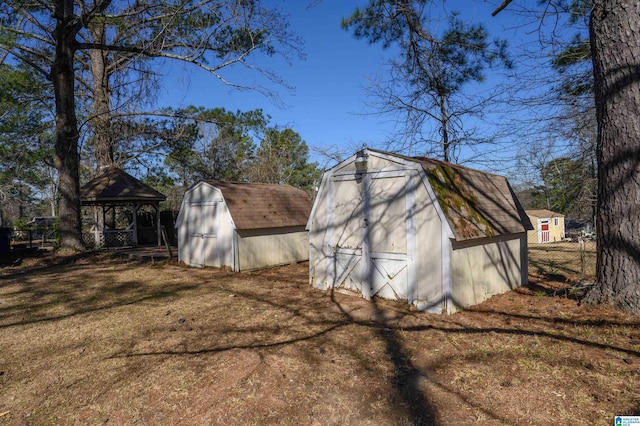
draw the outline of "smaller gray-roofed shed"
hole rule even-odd
[[[147,205],[152,207],[155,213],[155,226],[153,231],[157,238],[157,244],[161,245],[161,230],[159,216],[159,204],[167,197],[119,168],[111,167],[82,186],[80,190],[81,196],[81,202],[83,206],[94,206],[94,216],[91,231],[82,234],[86,244],[94,246],[138,246],[140,230],[137,221],[138,212],[141,207]],[[120,229],[115,222],[115,210],[119,207],[124,207],[130,212],[131,220],[128,225]],[[112,223],[108,224],[110,220],[105,216],[110,216]]]
[[[178,256],[180,261],[192,266],[226,267],[234,271],[258,269],[264,267],[308,260],[308,234],[305,227],[312,204],[311,200],[306,192],[288,185],[207,180],[199,182],[185,192],[176,224],[178,231]]]
[[[507,180],[502,176],[422,157],[413,158],[372,149],[364,149],[325,172],[307,225],[310,241],[310,283],[321,290],[341,287],[361,293],[365,298],[378,297],[406,300],[424,310],[449,313],[480,302],[493,295],[504,292],[527,282],[527,231],[531,225]]]

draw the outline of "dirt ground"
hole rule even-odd
[[[48,254],[34,259],[18,259],[0,268],[0,424],[17,425],[127,424],[146,425],[415,425],[611,425],[615,415],[640,415],[640,316],[580,305],[566,283],[532,275],[530,285],[493,298],[477,307],[449,316],[417,312],[406,305],[378,300],[368,302],[354,295],[318,291],[309,286],[307,263],[237,274],[214,269],[194,269],[167,262],[142,262],[105,253],[68,257]]]

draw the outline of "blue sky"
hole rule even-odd
[[[290,127],[301,135],[312,151],[312,159],[324,167],[332,166],[332,161],[318,154],[319,150],[341,151],[348,155],[361,146],[382,147],[394,128],[391,118],[373,114],[367,103],[365,87],[374,74],[383,70],[385,61],[393,52],[357,39],[340,27],[341,18],[350,15],[357,5],[365,5],[365,1],[324,0],[309,7],[310,0],[272,1],[288,15],[292,30],[304,40],[305,60],[294,60],[290,67],[281,61],[265,62],[264,66],[270,67],[296,89],[292,94],[284,88],[275,87],[287,107],[279,108],[269,99],[257,93],[233,91],[204,72],[169,64],[166,70],[167,76],[159,100],[160,106],[183,107],[189,105],[247,111],[259,108],[272,117],[271,125]],[[496,18],[490,17],[494,6],[489,3],[458,0],[445,2],[448,9],[461,11],[463,16],[486,25],[491,35],[514,40],[518,33],[508,19],[514,19],[503,12]],[[230,78],[251,79],[256,76],[243,73],[234,75],[234,69],[227,73]]]

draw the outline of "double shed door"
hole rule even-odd
[[[415,281],[413,259],[416,247],[415,212],[415,184],[418,180],[417,172],[404,170],[395,172],[373,173],[354,180],[353,175],[337,176],[333,179],[334,190],[331,205],[334,232],[332,236],[334,287],[342,286],[362,293],[366,299],[376,295],[386,298],[412,300]]]
[[[188,232],[190,252],[190,264],[202,267],[206,266],[217,267],[221,266],[221,249],[219,245],[218,233],[220,220],[218,212],[219,206],[219,201],[190,201],[188,212]]]

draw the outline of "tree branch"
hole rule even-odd
[[[502,4],[497,8],[493,11],[491,15],[494,17],[509,5],[512,1],[513,0],[504,0]]]

